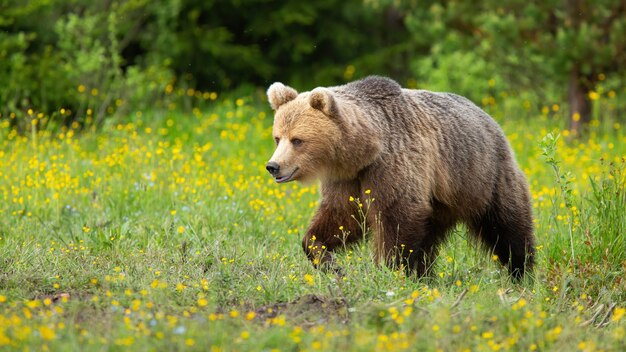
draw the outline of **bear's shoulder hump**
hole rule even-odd
[[[402,88],[397,82],[387,77],[375,76],[368,76],[368,77],[349,83],[344,86],[347,91],[358,96],[364,96],[373,99],[387,99],[402,95]]]

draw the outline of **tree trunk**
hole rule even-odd
[[[579,71],[577,65],[574,65],[570,75],[569,86],[569,102],[570,106],[569,123],[569,130],[572,135],[580,135],[583,128],[591,121],[591,104],[588,97],[588,91],[586,83]]]
[[[570,107],[569,122],[569,129],[571,134],[575,136],[580,134],[584,128],[591,119],[591,105],[588,99],[588,83],[582,73],[579,63],[575,61],[570,72],[569,85],[569,103]],[[584,0],[565,0],[565,7],[567,14],[568,20],[570,20],[574,31],[579,32],[581,23],[584,21],[583,15],[587,13],[583,8]]]

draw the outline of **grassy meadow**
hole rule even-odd
[[[492,106],[490,110],[503,127],[530,182],[535,213],[538,259],[534,279],[512,284],[505,270],[467,238],[464,227],[459,227],[440,253],[434,276],[418,280],[374,264],[368,242],[346,249],[337,256],[345,277],[315,270],[302,253],[300,241],[319,198],[317,185],[276,184],[263,168],[273,149],[271,134],[272,115],[267,105],[247,96],[239,98],[219,98],[190,113],[137,111],[123,121],[107,121],[99,131],[81,130],[78,124],[64,128],[46,125],[47,117],[31,112],[25,133],[16,133],[8,116],[0,122],[0,350],[195,350],[286,351],[301,350],[548,351],[621,351],[626,347],[626,127],[615,121],[593,121],[587,137],[575,139],[562,129],[564,117],[556,104],[549,104],[527,118],[511,117]],[[366,208],[371,199],[358,200]]]

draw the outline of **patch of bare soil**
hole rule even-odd
[[[255,311],[258,320],[265,321],[283,315],[289,323],[307,327],[331,322],[345,324],[349,321],[349,316],[348,305],[344,298],[331,298],[313,294],[309,294],[288,302],[280,302],[259,307]]]

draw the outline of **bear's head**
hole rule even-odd
[[[376,134],[372,132],[371,124],[357,105],[343,99],[329,88],[319,88],[300,94],[294,89],[277,82],[271,85],[267,92],[269,102],[275,113],[273,132],[276,150],[267,164],[266,168],[279,184],[296,180],[305,182],[318,178],[326,180],[343,180],[355,178],[359,170],[368,165],[380,154],[380,143]]]

